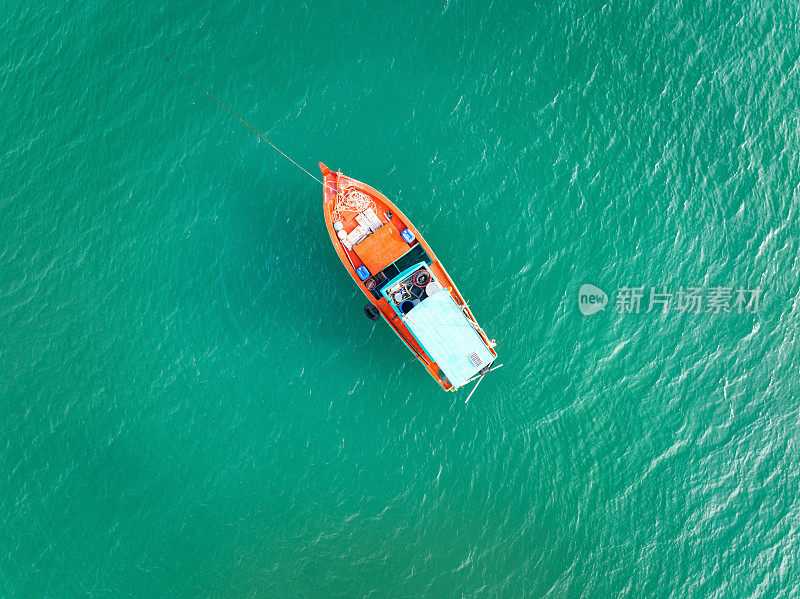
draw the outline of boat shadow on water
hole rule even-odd
[[[244,265],[232,260],[225,275],[231,307],[231,315],[256,338],[263,339],[263,345],[293,346],[298,350],[331,353],[341,351],[343,345],[358,344],[367,340],[375,325],[362,316],[363,296],[350,282],[330,248],[317,198],[317,189],[302,185],[277,187],[265,196],[258,190],[254,190],[241,200],[231,223],[231,234],[244,239],[245,244],[240,251],[251,253]],[[342,339],[349,335],[353,337],[345,344]]]

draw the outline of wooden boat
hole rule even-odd
[[[405,215],[388,199],[370,186],[337,172],[320,163],[323,180],[323,206],[325,222],[333,245],[345,268],[370,302],[364,310],[371,319],[383,318],[443,389],[452,391],[489,372],[497,356],[494,341],[489,339],[477,322],[455,284],[422,236]]]

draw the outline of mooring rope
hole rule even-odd
[[[261,133],[230,108],[193,79],[187,75],[178,67],[172,64],[173,67],[191,83],[224,108],[284,157],[316,181],[334,193],[337,190],[326,184],[321,180],[293,159],[274,144]],[[169,62],[169,57],[164,55],[165,61]]]

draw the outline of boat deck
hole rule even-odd
[[[353,246],[353,250],[371,273],[379,272],[399,258],[409,250],[409,246],[394,226],[386,223],[358,244]]]

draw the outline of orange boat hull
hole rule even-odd
[[[494,344],[477,324],[469,308],[452,280],[423,237],[404,214],[390,200],[368,185],[329,169],[321,162],[320,167],[323,177],[323,209],[325,222],[334,248],[342,263],[360,289],[388,324],[440,385],[444,390],[454,390],[452,385],[417,340],[385,298],[377,299],[356,272],[359,267],[364,265],[373,275],[411,247],[400,236],[401,231],[408,228],[433,262],[428,267],[443,287],[448,289],[453,299],[472,324],[495,358]],[[391,228],[381,227],[382,236],[361,245],[349,249],[342,243],[334,226],[333,214],[338,198],[353,189],[367,195],[374,202],[383,224],[390,224]],[[339,217],[339,222],[344,221],[346,230],[355,225],[354,215],[345,214],[345,219]],[[385,217],[388,210],[392,218]],[[402,242],[402,247],[397,243],[399,238]]]

